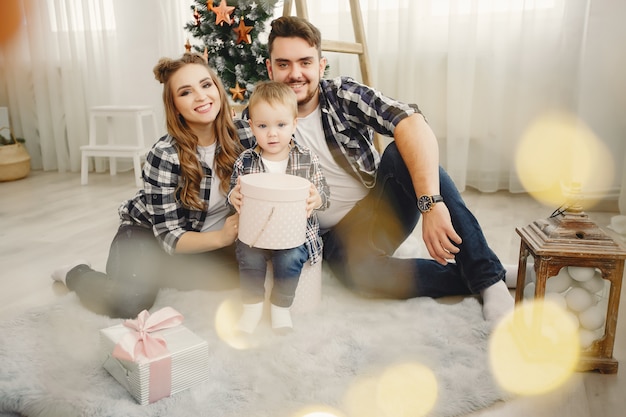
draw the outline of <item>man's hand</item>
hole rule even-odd
[[[454,255],[459,252],[459,248],[453,244],[461,244],[462,240],[453,228],[449,211],[444,203],[436,203],[430,212],[422,214],[423,219],[422,230],[422,236],[429,253],[434,260],[443,265],[447,265],[448,261],[454,259]]]

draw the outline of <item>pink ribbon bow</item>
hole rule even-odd
[[[150,359],[161,358],[150,362],[149,385],[149,404],[171,395],[171,375],[172,359],[167,348],[167,343],[163,337],[151,334],[152,332],[177,326],[183,321],[183,316],[171,307],[165,307],[155,312],[151,315],[147,310],[143,310],[135,320],[131,319],[124,321],[123,325],[133,330],[125,334],[116,345],[112,353],[113,357],[120,359],[132,361],[142,358]]]
[[[167,344],[164,338],[160,336],[150,334],[156,331],[177,326],[183,321],[183,316],[173,308],[169,307],[165,307],[151,314],[147,310],[143,310],[136,319],[130,319],[123,322],[124,326],[134,330],[125,334],[120,340],[115,347],[112,354],[115,358],[132,361],[143,357],[148,359],[152,359],[168,353]]]

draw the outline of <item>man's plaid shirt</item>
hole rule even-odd
[[[375,147],[373,137],[373,130],[383,135],[393,137],[393,133],[398,123],[405,118],[415,113],[421,113],[416,105],[403,103],[382,95],[379,91],[375,90],[348,77],[339,77],[332,79],[321,79],[320,84],[320,108],[322,115],[322,125],[326,141],[335,160],[339,165],[369,188],[374,186],[377,171],[380,160],[379,154]],[[240,131],[240,139],[250,140],[252,133],[244,129]],[[246,108],[243,117],[248,117]]]
[[[299,176],[308,180],[316,186],[322,200],[322,205],[316,210],[325,210],[329,205],[329,201],[330,191],[322,171],[317,155],[313,154],[309,149],[298,144],[292,138],[292,142],[287,162],[286,174]],[[242,175],[255,173],[266,172],[266,169],[261,158],[261,149],[256,145],[253,149],[248,149],[241,154],[235,162],[233,172],[230,183],[230,190],[237,184],[237,178]],[[322,259],[322,248],[323,246],[318,219],[315,210],[307,220],[306,237],[305,243],[311,264],[315,264]]]

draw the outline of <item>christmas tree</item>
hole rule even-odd
[[[185,27],[199,43],[193,46],[196,51],[205,55],[210,66],[216,70],[222,81],[227,91],[231,92],[233,100],[245,102],[254,88],[257,82],[268,78],[265,61],[268,56],[266,38],[266,33],[269,28],[269,19],[273,18],[275,6],[278,0],[228,0],[213,1],[196,0],[192,8],[193,20],[187,23]],[[186,47],[190,51],[192,47],[188,40]]]

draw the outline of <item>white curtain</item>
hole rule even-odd
[[[461,190],[469,185],[483,191],[509,190],[515,192],[524,191],[515,172],[513,158],[518,141],[523,131],[535,117],[549,110],[559,110],[577,113],[580,65],[583,51],[588,4],[585,0],[363,0],[361,5],[375,87],[392,97],[419,104],[441,143],[441,161]],[[321,28],[325,39],[353,39],[352,25],[347,1],[308,2],[309,18]],[[360,73],[357,61],[349,56],[329,53],[331,75],[348,73],[359,79]]]
[[[153,77],[152,68],[161,56],[178,56],[184,52],[185,34],[183,28],[185,21],[190,20],[189,7],[191,1],[167,0],[19,0],[22,16],[20,28],[8,41],[0,46],[0,106],[9,108],[11,125],[16,136],[25,138],[33,169],[68,171],[80,171],[80,146],[87,143],[88,121],[87,113],[90,106],[110,104],[150,104],[160,111],[160,87]]]
[[[420,105],[440,141],[441,160],[461,190],[469,186],[488,192],[499,190],[525,191],[515,171],[514,154],[524,131],[535,118],[553,109],[572,113],[588,124],[606,145],[615,171],[612,182],[593,191],[614,198],[626,198],[623,184],[626,120],[621,114],[625,105],[626,49],[619,46],[626,37],[626,27],[621,18],[626,12],[626,2],[619,0],[360,0],[372,70],[372,86],[397,99]],[[26,138],[35,169],[78,171],[80,163],[79,146],[87,141],[87,107],[104,104],[153,104],[162,123],[161,87],[152,77],[152,68],[161,56],[179,57],[189,36],[183,25],[192,19],[190,0],[17,0],[24,6],[21,29],[11,42],[0,45],[0,106],[8,106],[15,134]],[[354,39],[348,0],[307,1],[308,18],[321,29],[325,40],[349,40]],[[358,60],[351,55],[327,53],[330,63],[329,75],[350,75],[360,79]],[[283,3],[279,1],[275,16],[281,15]]]

